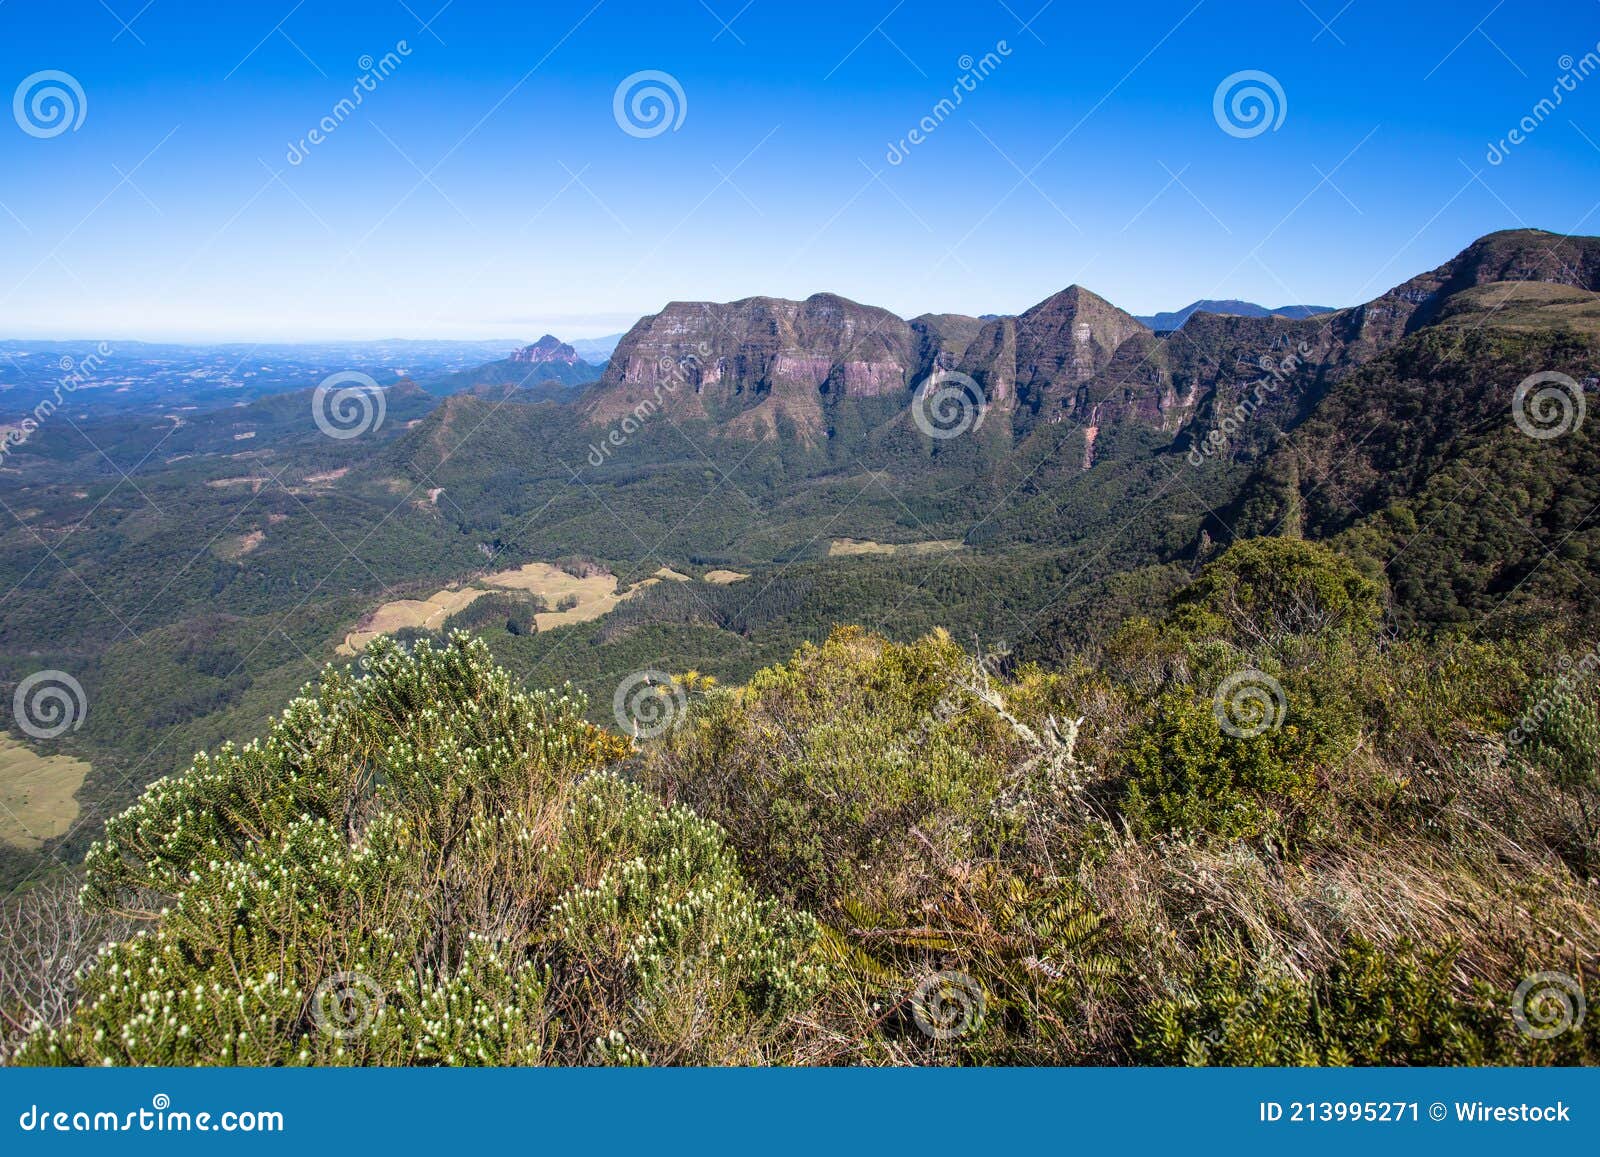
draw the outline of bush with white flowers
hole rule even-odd
[[[148,926],[101,953],[82,975],[78,1003],[64,1023],[35,1032],[13,1059],[36,1064],[343,1064],[760,1063],[782,1045],[792,1019],[824,984],[814,920],[751,893],[719,828],[681,807],[668,809],[608,769],[631,751],[627,742],[585,722],[578,697],[518,691],[481,642],[456,634],[443,647],[374,644],[355,673],[328,671],[320,688],[295,700],[261,741],[197,758],[188,773],[158,781],[108,828],[89,856],[84,901],[134,915]]]

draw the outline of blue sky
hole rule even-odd
[[[156,0],[5,0],[0,5],[0,88],[9,93],[44,69],[69,73],[85,94],[82,124],[50,137],[0,116],[0,336],[183,339],[592,336],[618,330],[669,300],[834,292],[899,311],[1016,312],[1075,281],[1138,313],[1177,307],[1203,296],[1340,305],[1366,300],[1491,230],[1522,225],[1600,233],[1600,72],[1574,83],[1553,111],[1534,108],[1600,40],[1600,4],[1309,0],[1119,4],[978,0],[949,5],[878,0],[800,5],[772,0],[563,0],[519,5],[421,0],[190,3]],[[685,96],[678,128],[642,138],[618,127],[613,98],[623,78],[647,69],[671,74]],[[1283,94],[1281,124],[1251,137],[1223,131],[1212,101],[1223,79],[1247,69],[1269,74]],[[387,52],[398,62],[294,164],[289,154]],[[993,61],[953,111],[934,108],[989,53]],[[1485,153],[1529,115],[1536,127],[1492,165]],[[936,126],[892,164],[888,153],[926,116]]]

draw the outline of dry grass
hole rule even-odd
[[[436,628],[450,615],[465,608],[487,591],[474,588],[440,590],[425,600],[399,600],[385,604],[363,620],[357,629],[348,634],[336,652],[341,655],[352,655],[362,650],[377,637],[408,628]]]
[[[253,491],[257,491],[270,480],[265,476],[236,476],[232,477],[209,480],[206,484],[209,488],[220,489],[236,486],[250,486]]]
[[[875,555],[889,556],[900,555],[921,555],[945,552],[960,549],[963,544],[953,540],[935,540],[898,544],[884,544],[869,540],[858,540],[847,538],[841,538],[830,541],[828,556]]]
[[[436,629],[447,618],[492,589],[523,591],[540,597],[547,606],[555,607],[572,597],[577,603],[568,609],[544,611],[534,616],[537,629],[541,631],[600,619],[626,600],[662,581],[694,582],[690,576],[665,566],[621,593],[616,575],[600,572],[579,577],[549,563],[531,562],[517,568],[485,575],[469,586],[443,589],[424,599],[398,600],[385,604],[363,619],[335,651],[345,657],[360,652],[376,637],[408,628]]]
[[[265,532],[258,529],[242,535],[233,536],[220,540],[214,549],[217,556],[227,561],[235,561],[257,549],[266,539]]]
[[[90,768],[90,764],[67,755],[41,755],[10,735],[0,735],[0,841],[22,848],[36,849],[46,840],[63,834],[77,817],[79,809],[75,796]]]
[[[716,585],[730,585],[748,578],[748,574],[726,569],[715,569],[707,572],[703,577],[703,581]]]
[[[1487,325],[1497,329],[1536,332],[1565,328],[1584,334],[1600,334],[1600,294],[1576,288],[1546,283],[1513,281],[1490,283],[1464,291],[1451,299],[1449,314],[1440,324],[1474,329]]]
[[[548,606],[555,607],[565,598],[576,597],[578,603],[568,610],[543,612],[535,616],[536,627],[541,631],[600,618],[612,610],[626,597],[617,595],[617,578],[612,574],[599,574],[578,578],[548,563],[533,562],[512,570],[486,576],[481,582],[498,588],[524,591],[540,596]]]

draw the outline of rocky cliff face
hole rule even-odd
[[[728,303],[675,303],[636,324],[618,346],[601,382],[583,402],[587,419],[605,423],[660,411],[712,422],[729,434],[767,438],[791,427],[803,441],[816,445],[835,430],[836,408],[851,398],[908,402],[915,387],[935,369],[958,370],[975,379],[988,405],[1007,415],[1018,438],[1047,425],[1073,422],[1085,430],[1084,466],[1093,465],[1096,438],[1107,424],[1133,421],[1178,438],[1202,436],[1241,405],[1260,418],[1250,428],[1267,432],[1290,429],[1333,381],[1369,361],[1419,327],[1440,319],[1453,296],[1492,283],[1540,282],[1600,290],[1600,239],[1564,237],[1530,229],[1486,235],[1440,268],[1419,275],[1363,306],[1303,319],[1193,311],[1181,330],[1156,336],[1136,318],[1080,286],[1068,287],[1018,316],[986,319],[934,313],[906,321],[886,311],[823,293],[800,302],[761,297]]]
[[[775,435],[780,419],[790,421],[803,439],[814,442],[826,436],[828,407],[844,398],[905,397],[914,384],[919,343],[910,324],[890,312],[820,293],[801,302],[760,297],[723,304],[678,302],[638,322],[620,342],[599,385],[584,405],[590,420],[609,423],[643,407],[723,424],[730,432],[765,437]]]
[[[602,381],[584,402],[587,418],[598,423],[665,410],[674,415],[711,421],[728,433],[771,438],[785,420],[808,442],[828,437],[830,408],[849,398],[909,399],[916,386],[936,369],[961,371],[977,381],[988,405],[1013,414],[1019,434],[1039,423],[1076,422],[1095,432],[1106,423],[1133,419],[1174,434],[1195,414],[1200,403],[1233,382],[1260,378],[1263,358],[1290,356],[1316,323],[1196,314],[1183,335],[1156,337],[1130,315],[1082,287],[1072,286],[1020,315],[983,320],[962,315],[929,314],[907,322],[890,313],[826,294],[798,302],[758,297],[730,303],[675,303],[638,323],[621,341]]]
[[[1367,304],[1345,311],[1340,334],[1359,353],[1368,357],[1435,319],[1451,295],[1493,282],[1542,282],[1600,291],[1600,238],[1572,237],[1531,229],[1499,231],[1479,239],[1444,265],[1410,279]]]
[[[954,314],[924,314],[912,319],[909,323],[916,340],[917,380],[936,369],[953,370],[958,368],[966,351],[985,325],[984,321],[971,316]]]
[[[1020,412],[1024,420],[1052,422],[1083,416],[1077,409],[1078,388],[1106,367],[1124,341],[1149,332],[1136,319],[1086,289],[1074,285],[1013,318],[1001,318],[987,324],[969,346],[959,368],[977,381],[990,405]]]

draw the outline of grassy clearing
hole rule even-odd
[[[220,541],[214,549],[217,556],[227,561],[235,561],[258,548],[266,539],[265,532],[257,529],[242,535],[232,536]]]
[[[709,570],[704,576],[704,581],[716,585],[730,585],[748,578],[748,574],[725,569]]]
[[[337,653],[346,656],[360,652],[377,637],[407,628],[438,629],[449,616],[469,606],[476,598],[494,589],[522,591],[539,597],[553,609],[571,600],[577,600],[565,609],[540,612],[533,618],[539,631],[595,620],[611,612],[622,602],[663,581],[693,582],[691,577],[665,566],[619,594],[617,576],[600,573],[579,578],[549,563],[533,562],[516,568],[483,576],[471,586],[444,589],[422,600],[398,600],[384,605],[362,620],[337,648]]]
[[[935,540],[898,544],[886,544],[868,540],[858,540],[846,538],[831,540],[828,553],[830,557],[856,555],[924,555],[960,549],[962,543],[952,540]]]
[[[0,841],[21,848],[36,849],[46,840],[63,834],[77,817],[79,810],[75,795],[90,769],[90,764],[66,755],[40,755],[12,736],[0,734]]]
[[[617,594],[617,580],[614,575],[598,574],[580,578],[547,563],[535,562],[507,571],[485,576],[483,583],[499,588],[524,591],[540,596],[548,606],[557,607],[565,600],[576,598],[577,604],[565,610],[554,610],[538,614],[535,619],[539,631],[600,618],[616,607],[624,597]]]
[[[337,649],[338,654],[347,656],[362,651],[377,637],[407,628],[433,628],[439,626],[450,615],[465,608],[487,591],[475,588],[440,590],[425,600],[398,600],[384,605],[365,618]]]
[[[1442,320],[1443,324],[1457,328],[1477,329],[1487,324],[1497,329],[1537,332],[1553,329],[1565,329],[1586,335],[1600,334],[1600,294],[1576,288],[1546,283],[1512,281],[1490,283],[1464,291],[1452,298],[1449,312]]]

